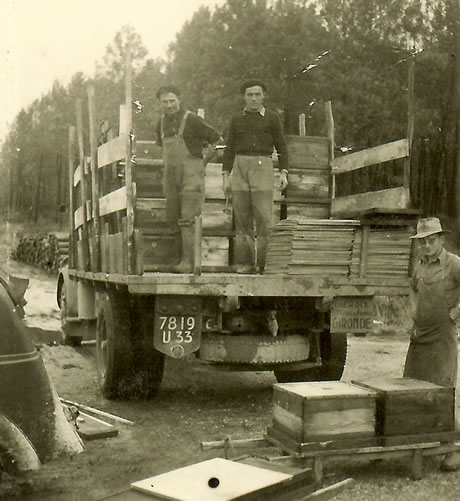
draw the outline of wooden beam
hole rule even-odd
[[[299,136],[304,137],[307,135],[306,124],[306,117],[304,113],[303,113],[299,115]]]
[[[105,216],[116,212],[120,210],[126,209],[127,205],[126,186],[124,186],[116,190],[109,193],[100,198],[99,203],[99,212],[100,216]]]
[[[73,188],[74,170],[74,161],[76,141],[76,127],[72,125],[69,129],[68,158],[69,186],[68,185],[69,193],[69,267],[74,268],[76,263],[75,244],[76,239],[74,234],[75,230],[74,217],[74,192]]]
[[[332,105],[330,100],[325,103],[326,117],[327,129],[328,145],[329,159],[329,163],[331,166],[334,159],[335,139],[335,131],[333,115],[332,110]],[[335,177],[331,176],[330,186],[330,190],[331,198],[335,198],[336,192],[336,188]]]
[[[70,179],[73,179],[73,187],[76,187],[81,181],[81,168],[80,163],[76,168],[72,175]]]
[[[93,271],[100,271],[100,229],[99,206],[99,180],[97,158],[97,142],[96,119],[96,114],[95,93],[94,86],[90,85],[88,88],[89,124],[90,149],[91,157],[92,192],[93,227],[93,251],[94,261],[92,264]]]
[[[82,113],[82,101],[77,99],[76,106],[77,132],[80,167],[80,196],[81,208],[81,224],[82,228],[81,233],[82,241],[80,255],[81,253],[81,258],[80,262],[83,267],[83,271],[88,271],[90,266],[89,257],[89,238],[87,222],[87,207],[86,203],[88,199],[87,196],[86,173],[86,158],[84,152],[83,136]],[[74,216],[77,217],[78,208]],[[80,227],[79,226],[76,222],[76,227]]]
[[[368,209],[374,208],[385,209],[403,209],[408,208],[410,198],[408,189],[403,187],[389,189],[372,192],[362,193],[334,198],[331,203],[331,215],[334,217],[353,217]]]
[[[126,229],[128,264],[128,274],[133,273],[135,266],[134,259],[135,255],[134,246],[134,206],[136,205],[132,179],[131,160],[132,153],[131,148],[132,114],[132,79],[131,56],[131,48],[128,43],[127,47],[125,63],[125,79],[126,111],[126,128],[127,134],[123,136],[125,139],[125,171],[126,193],[127,205],[126,209],[127,213],[127,224]]]
[[[97,163],[99,169],[114,162],[116,162],[125,158],[126,137],[125,135],[121,135],[103,144],[97,148]]]
[[[364,167],[402,158],[407,157],[409,154],[408,140],[406,138],[358,152],[352,153],[342,157],[336,158],[332,161],[332,174],[334,175],[359,169]]]
[[[130,121],[128,117],[128,112],[130,111],[130,107],[127,106],[127,104],[121,104],[119,108],[119,136],[124,136],[129,135],[131,131],[130,126]]]

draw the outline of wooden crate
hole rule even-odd
[[[328,172],[330,171],[329,160],[329,146],[327,137],[309,136],[301,136],[287,135],[286,140],[289,157],[289,164],[290,168],[303,169],[322,169]]]
[[[275,384],[273,396],[273,429],[280,432],[291,440],[301,443],[335,440],[356,439],[374,437],[375,429],[376,396],[374,392],[349,383],[334,381],[329,382],[318,382]]]
[[[301,203],[287,202],[287,217],[294,219],[300,218],[321,219],[325,219],[329,218],[330,214],[330,203],[328,199],[323,202],[315,203]]]
[[[386,437],[411,436],[421,434],[429,434],[447,432],[453,432],[455,428],[455,393],[454,388],[443,387],[429,382],[406,378],[374,378],[376,379],[353,381],[353,383],[365,389],[375,391],[377,395],[377,433]],[[386,441],[385,445],[390,445],[391,441]],[[396,440],[399,444],[401,440]]]

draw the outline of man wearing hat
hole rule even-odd
[[[458,356],[456,320],[460,317],[460,257],[444,250],[444,231],[438,218],[432,217],[418,220],[416,236],[410,237],[418,243],[419,259],[410,282],[410,304],[414,321],[404,371],[404,377],[413,378],[451,387],[456,386],[457,374],[457,360]],[[446,471],[453,471],[460,468],[460,455],[452,454],[446,456],[440,468]]]

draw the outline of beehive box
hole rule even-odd
[[[376,428],[377,434],[387,437],[410,436],[421,434],[435,434],[445,432],[453,432],[455,428],[455,395],[454,388],[450,388],[423,381],[406,378],[374,378],[376,379],[353,381],[353,383],[363,388],[375,391],[377,395],[377,411]],[[393,441],[386,440],[386,445],[390,445]]]
[[[328,382],[319,382],[275,384],[273,396],[273,430],[298,443],[373,437],[375,436],[376,397],[374,392],[349,383],[334,381]]]

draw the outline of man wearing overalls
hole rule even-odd
[[[208,150],[213,150],[216,143],[220,141],[221,135],[197,115],[181,107],[179,90],[174,86],[164,86],[159,89],[157,94],[162,112],[162,116],[157,125],[157,142],[163,148],[164,176],[164,193],[166,200],[166,211],[168,224],[175,238],[177,253],[181,261],[167,270],[179,273],[189,273],[193,271],[194,227],[195,217],[200,216],[204,199],[205,161],[202,154],[204,145],[210,145]]]
[[[264,83],[258,80],[249,80],[242,85],[240,90],[245,102],[244,110],[233,116],[230,122],[223,163],[223,189],[227,197],[231,190],[236,234],[234,253],[234,261],[237,266],[236,271],[240,273],[251,273],[255,271],[256,259],[259,272],[263,272],[265,264],[265,255],[269,232],[272,222],[274,179],[272,156],[275,147],[278,157],[280,173],[280,184],[279,188],[282,192],[287,187],[288,161],[287,149],[279,116],[276,112],[267,109],[263,106],[266,88]],[[254,222],[257,236],[257,253],[255,247]],[[234,178],[230,181],[230,172]]]
[[[416,236],[410,237],[418,242],[420,259],[410,280],[410,303],[414,322],[404,370],[404,377],[422,380],[449,387],[455,387],[457,379],[457,360],[458,356],[456,320],[460,317],[460,257],[444,250],[444,231],[438,218],[419,219]],[[447,454],[441,465],[441,470],[454,471],[460,468],[460,454]]]

